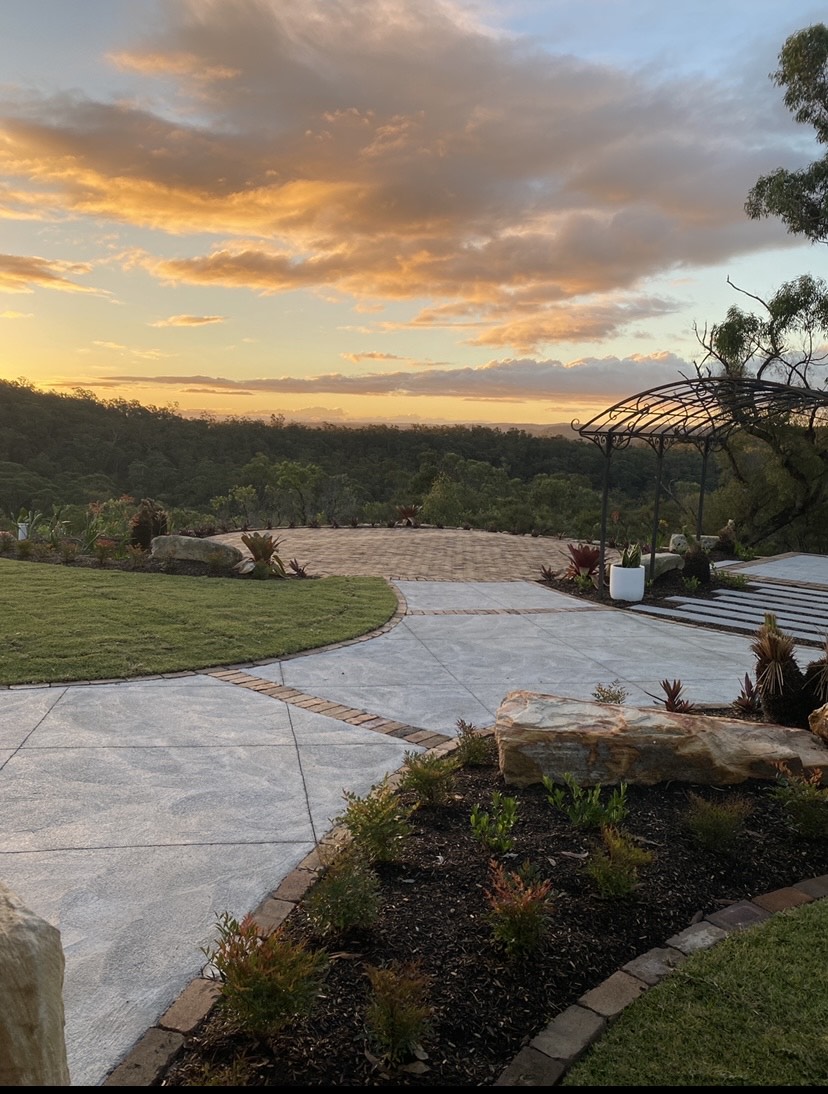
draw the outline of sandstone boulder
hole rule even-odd
[[[828,744],[828,704],[826,704],[810,713],[809,718],[809,727],[811,732],[817,737]]]
[[[236,547],[207,538],[201,538],[193,536],[166,535],[153,538],[151,542],[151,556],[161,559],[202,562],[228,568],[231,568],[247,556]]]
[[[794,774],[822,769],[828,779],[828,747],[808,730],[695,714],[677,714],[662,710],[588,702],[525,691],[509,692],[497,711],[495,731],[501,773],[508,785],[523,786],[541,782],[544,775],[559,783],[567,772],[582,786],[629,784],[652,785],[669,780],[701,785],[730,785],[753,779],[772,780],[778,772],[774,764],[782,760]]]
[[[686,536],[682,534],[673,534],[670,539],[669,548],[670,552],[677,552],[682,553],[686,551],[688,547],[688,540]],[[701,535],[698,539],[700,545],[703,550],[707,551],[715,549],[719,542],[720,536]]]
[[[0,1054],[0,1082],[4,1086],[70,1086],[64,1035],[63,985],[65,962],[59,931],[27,909],[15,894],[0,883]]]
[[[651,557],[649,553],[642,555],[642,563],[645,567],[647,579],[656,579],[669,571],[682,569],[684,563],[682,555],[676,552],[657,552],[653,559],[652,574],[650,570]]]

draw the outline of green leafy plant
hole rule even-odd
[[[601,683],[597,684],[592,693],[593,698],[600,703],[621,705],[629,695],[628,691],[617,678],[608,684]]]
[[[624,568],[637,568],[641,566],[642,554],[641,544],[635,543],[629,544],[623,549],[620,559],[620,566]]]
[[[421,1042],[429,1031],[432,1009],[426,1001],[432,982],[415,962],[396,962],[385,968],[367,966],[366,973],[373,991],[364,1015],[370,1043],[381,1052],[381,1059],[392,1065],[397,1065],[421,1051]]]
[[[717,569],[713,570],[712,575],[713,583],[719,586],[739,590],[747,589],[749,583],[747,577],[743,574],[731,572],[727,568]]]
[[[449,757],[427,752],[423,753],[406,752],[399,786],[400,790],[413,792],[419,806],[439,806],[447,802],[454,785],[454,777],[459,765],[456,757]]]
[[[27,560],[31,557],[32,549],[32,541],[29,539],[18,540],[16,544],[16,554],[18,559]]]
[[[743,796],[733,795],[721,801],[712,800],[690,790],[687,795],[688,806],[684,814],[685,823],[698,844],[707,850],[716,851],[729,850],[743,830],[745,822],[752,810],[751,804]]]
[[[495,940],[503,946],[509,955],[524,955],[537,949],[544,941],[548,926],[548,918],[552,908],[550,898],[551,880],[537,880],[532,870],[525,868],[521,871],[507,871],[502,864],[493,859],[490,863],[490,888],[483,891],[491,907],[489,916]]]
[[[265,936],[260,934],[251,915],[239,922],[225,911],[217,920],[218,940],[214,947],[201,948],[220,981],[220,1004],[243,1029],[262,1036],[271,1036],[295,1019],[309,1014],[321,987],[329,959],[324,952],[312,952],[302,942],[292,941],[280,928]]]
[[[601,830],[602,847],[592,852],[585,866],[585,871],[596,884],[602,898],[617,899],[631,895],[639,884],[639,869],[653,861],[653,854],[637,846],[631,838],[610,825]]]
[[[303,902],[303,908],[316,934],[323,938],[340,937],[355,929],[366,929],[375,923],[380,911],[380,886],[376,873],[360,854],[346,850],[337,857],[306,895]]]
[[[822,770],[814,769],[809,776],[792,773],[785,763],[780,761],[775,764],[777,771],[777,783],[772,792],[774,797],[782,806],[793,829],[805,838],[822,839],[828,838],[828,787],[822,786]]]
[[[493,735],[482,735],[479,728],[472,723],[460,718],[455,722],[458,730],[457,745],[455,753],[459,764],[470,766],[485,766],[494,762],[496,755],[496,742]]]
[[[470,823],[475,836],[488,848],[499,853],[506,853],[512,850],[513,844],[511,833],[517,818],[517,802],[515,798],[504,796],[500,791],[493,791],[492,796],[491,812],[482,810],[477,803],[473,806],[470,817]]]
[[[348,807],[335,819],[347,829],[356,848],[371,862],[392,862],[398,860],[403,846],[411,831],[409,820],[415,806],[404,806],[386,778],[365,797],[346,790],[343,794]]]
[[[695,594],[701,586],[701,584],[698,578],[690,576],[684,576],[682,579],[683,590],[689,594]]]
[[[600,786],[585,789],[578,785],[572,774],[567,772],[562,775],[564,786],[558,785],[547,775],[543,776],[542,782],[547,792],[547,800],[550,805],[566,815],[571,823],[579,828],[588,829],[600,828],[609,825],[618,825],[625,819],[628,809],[626,797],[628,785],[622,781],[618,787],[614,787],[605,801]]]

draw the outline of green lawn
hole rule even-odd
[[[396,610],[396,595],[384,579],[369,577],[251,580],[188,577],[163,574],[85,569],[0,559],[0,685],[131,677],[273,658],[364,635],[388,621]]]
[[[779,914],[760,926],[731,935],[710,949],[696,954],[630,1006],[562,1080],[564,1086],[824,1086],[828,1080],[828,967],[825,958],[828,935],[828,899]]]

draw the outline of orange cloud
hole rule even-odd
[[[10,293],[32,293],[35,287],[43,287],[66,292],[93,293],[98,290],[76,284],[63,275],[70,274],[87,274],[93,269],[89,263],[73,263],[46,259],[38,257],[0,254],[0,291]]]
[[[225,317],[218,315],[199,316],[182,314],[171,316],[165,319],[161,319],[150,323],[148,325],[156,328],[173,327],[193,327],[216,324],[225,322]]]
[[[511,345],[522,353],[570,337],[606,337],[675,306],[639,291],[644,279],[791,242],[777,223],[747,221],[743,197],[761,170],[751,129],[734,129],[730,86],[629,72],[550,51],[474,23],[469,12],[444,0],[306,1],[296,5],[266,0],[183,1],[160,7],[161,26],[142,41],[111,56],[114,64],[146,78],[164,77],[164,95],[101,103],[72,94],[0,103],[0,170],[10,182],[0,197],[0,216],[85,217],[160,231],[184,241],[177,256],[124,256],[166,284],[231,286],[267,295],[299,290],[347,294],[363,312],[384,301],[417,301],[417,325],[469,327],[478,345]],[[769,131],[761,163],[789,160],[788,136]],[[5,283],[27,292],[30,281],[7,275]]]

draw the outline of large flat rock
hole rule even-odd
[[[597,703],[525,691],[507,693],[497,712],[495,731],[501,772],[507,785],[524,786],[542,782],[544,775],[560,783],[564,774],[571,774],[580,786],[629,784],[652,785],[672,780],[700,785],[730,785],[752,779],[773,780],[778,773],[775,763],[782,761],[795,774],[821,769],[828,779],[828,745],[808,730],[694,714],[675,714],[663,710]]]

